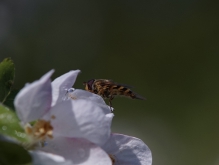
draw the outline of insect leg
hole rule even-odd
[[[112,101],[114,97],[112,95],[109,99],[109,105],[112,113],[113,110],[112,107]]]

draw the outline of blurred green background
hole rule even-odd
[[[148,1],[142,0],[132,1],[128,0],[108,1],[78,1],[70,0],[62,1],[40,0],[36,1],[30,0],[1,0],[0,5],[0,60],[6,57],[10,57],[15,61],[16,71],[15,88],[22,88],[26,82],[31,82],[39,78],[53,67],[56,71],[53,78],[73,69],[79,69],[83,72],[79,76],[74,87],[83,88],[82,82],[94,78],[100,78],[113,79],[114,81],[135,86],[134,91],[147,98],[147,101],[131,100],[124,98],[118,98],[113,101],[115,117],[112,126],[112,131],[138,137],[144,141],[152,150],[153,158],[153,165],[219,165],[219,101],[219,65],[219,13],[217,1],[187,0],[166,0]]]

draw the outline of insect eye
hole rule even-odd
[[[93,78],[91,81],[90,79],[87,83],[89,91],[90,90],[92,90],[92,86],[94,81],[95,81]]]

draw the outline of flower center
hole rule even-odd
[[[53,128],[50,123],[50,121],[40,120],[38,120],[32,127],[28,126],[25,128],[25,132],[29,135],[33,137],[34,139],[38,140],[45,141],[47,137],[52,138],[53,138]]]
[[[109,156],[112,162],[112,165],[114,165],[116,161],[114,156],[110,154],[109,155]]]

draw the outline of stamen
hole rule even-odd
[[[46,134],[51,136],[53,132],[51,130],[47,132],[48,133]]]
[[[25,128],[25,132],[34,138],[34,139],[44,141],[47,137],[52,138],[53,138],[52,133],[53,135],[53,128],[50,123],[50,121],[40,120],[38,120],[32,127],[28,126]]]
[[[25,127],[25,132],[28,134],[32,134],[32,128],[28,126]]]
[[[39,131],[40,133],[44,133],[45,132],[44,128],[40,128]]]

